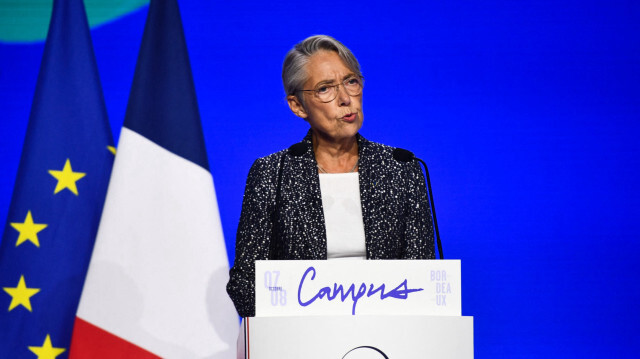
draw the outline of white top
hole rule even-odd
[[[366,259],[366,247],[359,186],[359,176],[357,172],[350,173],[319,174],[320,184],[327,239],[327,259]]]

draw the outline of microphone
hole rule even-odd
[[[413,153],[412,152],[405,149],[399,148],[395,148],[393,151],[393,158],[397,160],[404,163],[412,161],[415,157]]]
[[[287,149],[287,153],[294,157],[299,157],[303,155],[308,150],[309,144],[305,142],[300,142],[292,145]],[[283,166],[286,155],[285,153],[281,158],[279,163],[277,183],[276,192],[276,205],[279,205],[280,190],[281,186]]]
[[[309,144],[305,142],[300,142],[292,145],[287,149],[287,153],[294,157],[299,157],[303,155],[308,150]],[[283,166],[286,155],[285,153],[281,158],[279,163],[278,172],[277,186],[276,191],[276,200],[278,203],[280,193],[280,189],[282,180],[282,176]]]
[[[304,142],[300,142],[292,145],[288,148],[288,153],[295,157],[298,157],[304,154],[307,150],[309,146],[308,143]]]
[[[292,145],[287,149],[287,153],[294,157],[299,157],[303,155],[307,150],[309,146],[307,142],[300,142]],[[276,194],[278,199],[280,193],[280,189],[282,178],[282,174],[283,166],[286,155],[285,153],[281,158],[279,163],[278,174]]]
[[[433,215],[434,225],[436,233],[436,237],[439,255],[440,259],[444,259],[443,254],[442,246],[437,223],[435,206],[431,187],[429,174],[428,169],[426,163],[422,160],[416,157],[412,152],[405,149],[399,148],[394,148],[392,155],[394,159],[400,162],[407,163],[416,160],[420,162],[423,166],[426,174],[426,180],[428,189],[428,193],[431,206],[431,210]]]

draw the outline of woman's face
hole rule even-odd
[[[355,75],[343,62],[336,52],[321,50],[310,57],[306,67],[308,78],[302,89],[316,89],[324,85],[333,85],[340,84],[336,98],[330,102],[324,103],[314,96],[314,92],[302,92],[304,99],[304,107],[295,96],[289,96],[288,100],[292,111],[309,122],[314,134],[321,137],[325,140],[336,142],[354,137],[362,125],[363,120],[362,105],[362,93],[356,96],[350,96],[346,93],[342,84],[345,79]]]

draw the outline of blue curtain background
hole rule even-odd
[[[596,1],[374,2],[359,0],[348,2],[230,2],[182,0],[180,6],[230,260],[234,254],[235,234],[247,172],[254,159],[285,148],[301,139],[309,126],[288,111],[280,79],[282,59],[291,46],[311,34],[331,34],[349,47],[359,59],[365,78],[363,135],[372,140],[412,150],[429,164],[445,257],[462,259],[463,279],[463,314],[475,316],[475,345],[477,358],[634,358],[640,351],[640,259],[640,88],[640,3],[633,1]],[[5,223],[44,44],[38,41],[0,41],[0,226]],[[92,35],[109,115],[116,140],[122,125],[147,10],[144,5],[93,27]]]

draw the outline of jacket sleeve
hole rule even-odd
[[[261,260],[268,259],[270,242],[273,224],[271,218],[275,196],[274,170],[265,157],[255,161],[251,168],[247,179],[239,224],[236,236],[236,247],[234,264],[230,271],[230,277],[227,287],[227,291],[241,317],[255,316],[255,260]]]
[[[407,207],[404,237],[405,241],[405,248],[403,259],[435,259],[434,236],[433,219],[424,175],[418,161],[411,161],[407,166],[406,171]]]

